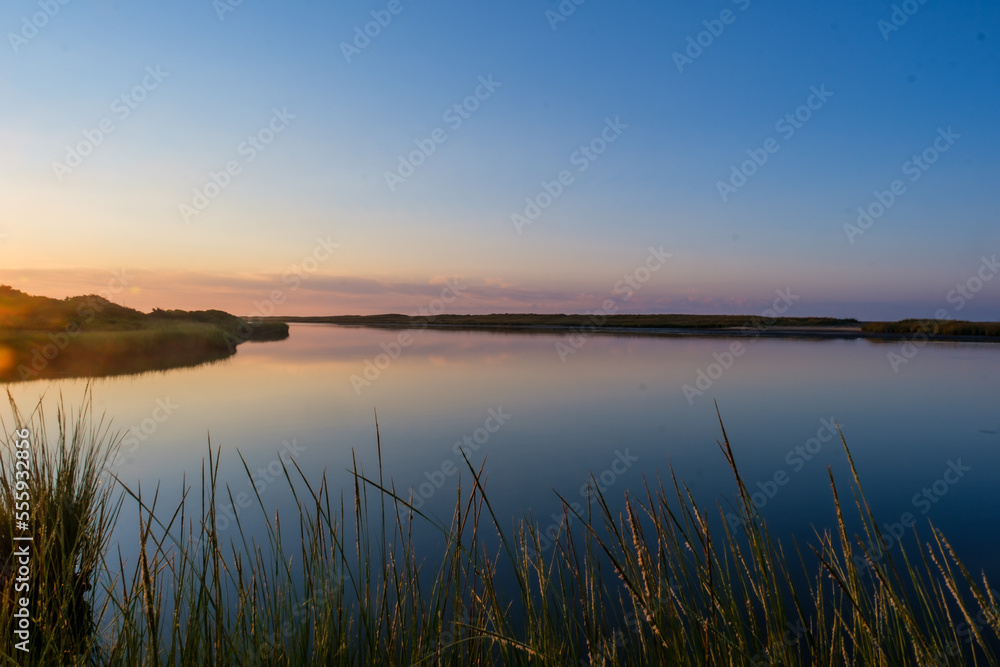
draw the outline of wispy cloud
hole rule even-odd
[[[612,294],[591,289],[547,289],[530,285],[521,285],[497,278],[469,279],[463,276],[430,275],[424,281],[316,273],[296,283],[291,274],[246,272],[228,275],[207,272],[128,270],[129,288],[115,293],[118,303],[146,311],[155,308],[205,309],[216,308],[243,315],[259,313],[255,305],[280,290],[286,298],[274,309],[277,315],[327,315],[395,313],[412,314],[440,296],[446,280],[461,286],[460,294],[447,309],[449,313],[543,312],[582,313],[598,309]],[[674,288],[649,286],[621,304],[621,312],[646,313],[713,313],[754,314],[768,305],[774,294],[740,294],[722,298],[703,288],[687,286]],[[51,269],[0,269],[0,282],[27,292],[60,298],[82,294],[105,292],[116,271],[87,267]],[[931,306],[915,301],[893,303],[846,300],[842,302],[810,299],[805,293],[795,315],[825,315],[866,318],[899,318],[923,314]],[[995,299],[982,299],[982,308],[996,308]],[[969,311],[968,318],[987,316]]]

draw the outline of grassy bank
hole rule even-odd
[[[167,310],[154,309],[148,317],[153,326],[168,326],[172,324],[196,323],[211,326],[224,332],[229,342],[241,343],[246,341],[257,342],[280,340],[288,337],[289,331],[287,324],[274,321],[264,321],[259,318],[250,320],[232,315],[223,311],[216,310],[200,311]]]
[[[234,354],[239,345],[248,341],[271,341],[288,338],[288,325],[276,322],[252,322],[218,310],[201,311],[155,310],[148,314],[118,305],[97,296],[77,297],[61,300],[29,295],[0,285],[0,383],[44,378],[95,377],[137,373],[190,366],[221,360]]]
[[[512,314],[411,316],[395,314],[364,316],[295,317],[267,318],[272,322],[333,324],[347,326],[387,327],[420,329],[483,330],[518,332],[550,331],[571,333],[586,332],[630,333],[715,334],[745,336],[835,338],[868,338],[876,340],[906,340],[915,335],[926,335],[929,339],[946,341],[979,340],[993,342],[1000,341],[1000,323],[938,320],[904,320],[897,322],[860,322],[854,319],[819,317],[767,317],[734,315],[644,315]]]
[[[366,316],[294,317],[268,318],[273,321],[371,326],[476,328],[490,328],[494,329],[535,327],[571,329],[584,327],[646,329],[664,328],[701,329],[783,327],[828,327],[861,326],[857,320],[819,317],[799,318],[795,317],[769,318],[738,315],[630,314],[592,315],[568,314],[511,314],[411,316],[396,314]]]
[[[44,446],[37,414],[10,426],[34,432],[38,475],[31,497],[61,500],[33,510],[38,562],[53,572],[33,580],[34,642],[31,654],[13,653],[9,603],[0,610],[0,654],[19,664],[184,665],[722,665],[999,665],[1000,601],[984,579],[965,570],[940,531],[927,532],[918,554],[899,546],[885,550],[852,461],[853,478],[832,486],[829,529],[802,537],[794,552],[771,538],[739,474],[738,458],[723,429],[719,449],[732,468],[736,510],[746,529],[737,534],[695,502],[687,487],[668,471],[669,485],[650,475],[646,492],[615,501],[598,493],[579,516],[565,508],[577,529],[561,532],[550,549],[530,517],[514,523],[493,514],[482,471],[469,466],[448,522],[441,524],[407,505],[377,469],[370,476],[357,467],[347,501],[322,478],[285,468],[285,481],[296,495],[298,512],[278,518],[256,497],[266,538],[252,541],[240,520],[227,533],[219,529],[214,507],[234,500],[218,483],[218,450],[211,449],[199,483],[178,508],[157,508],[156,496],[101,484],[100,468],[115,449],[115,439],[83,418],[61,420],[60,437]],[[137,562],[122,562],[105,544],[122,499],[139,507],[141,548]],[[8,457],[0,493],[0,530],[9,531],[14,470]],[[435,559],[417,552],[413,535],[417,529],[437,531],[443,548]],[[104,623],[95,627],[86,616],[68,614],[90,585],[85,600],[103,605],[88,616]],[[0,545],[10,544],[10,532],[1,532]]]
[[[994,322],[975,322],[951,320],[928,320],[908,319],[893,323],[885,322],[874,322],[866,323],[861,329],[866,332],[879,333],[890,333],[911,335],[922,334],[930,337],[939,336],[955,336],[1000,337],[1000,323]]]

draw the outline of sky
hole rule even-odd
[[[424,307],[458,313],[595,311],[611,301],[617,312],[762,314],[783,294],[792,294],[786,315],[898,319],[911,316],[1000,321],[996,183],[1000,177],[1000,4],[984,0],[812,3],[773,1],[656,2],[635,0],[447,1],[147,0],[6,0],[0,14],[0,282],[33,294],[62,297],[94,292],[134,308],[218,308],[242,315],[414,314]]]

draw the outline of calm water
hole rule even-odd
[[[735,340],[722,338],[592,337],[563,363],[555,347],[565,336],[412,331],[412,343],[369,385],[356,392],[350,380],[399,336],[399,331],[295,324],[284,342],[242,346],[235,358],[219,364],[129,378],[93,380],[94,404],[122,429],[132,429],[117,474],[150,490],[160,482],[164,502],[176,501],[184,474],[197,486],[209,439],[223,450],[222,478],[230,482],[234,496],[251,488],[236,453],[244,454],[268,509],[290,511],[290,497],[273,477],[279,456],[293,459],[315,479],[326,469],[333,487],[343,487],[348,497],[352,449],[368,472],[376,469],[375,409],[379,419],[385,474],[404,495],[411,487],[427,497],[422,510],[448,517],[462,460],[455,447],[462,441],[475,465],[487,457],[488,489],[498,514],[512,518],[531,510],[544,527],[561,508],[553,488],[571,500],[583,501],[591,471],[617,500],[627,490],[641,491],[642,477],[673,466],[703,504],[731,501],[736,487],[715,442],[720,435],[713,399],[717,400],[746,483],[773,493],[759,496],[766,520],[782,539],[833,525],[827,466],[847,485],[844,453],[836,441],[822,442],[824,420],[841,424],[878,518],[889,524],[909,511],[923,527],[928,519],[944,529],[968,564],[1000,578],[1000,506],[995,485],[1000,462],[1000,345],[929,344],[895,374],[885,355],[900,346],[859,341],[757,340],[704,392],[689,402],[681,388],[706,370]],[[85,382],[67,381],[10,385],[15,397],[24,408],[45,394],[51,404],[62,393],[70,406],[78,404]],[[260,515],[252,508],[241,511],[241,520],[252,524]],[[124,538],[135,531],[128,521],[119,531]]]

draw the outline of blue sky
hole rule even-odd
[[[1000,249],[994,188],[1000,151],[999,6],[982,2],[841,3],[830,7],[751,0],[688,3],[614,2],[343,2],[183,1],[170,3],[13,0],[0,8],[0,93],[0,280],[26,291],[60,296],[101,290],[115,270],[132,276],[114,299],[136,307],[218,307],[242,314],[276,287],[284,292],[278,313],[415,312],[447,277],[468,286],[452,312],[581,311],[600,307],[617,281],[643,263],[652,245],[674,255],[623,308],[638,312],[720,312],[757,314],[785,287],[802,296],[790,314],[827,314],[871,319],[931,316]],[[986,282],[953,318],[1000,319],[999,280]],[[536,219],[518,229],[511,217],[524,211],[566,169],[573,180]],[[718,186],[771,139],[778,148],[725,201]],[[844,232],[897,179],[906,188],[861,235]],[[340,245],[293,289],[281,277],[312,255],[320,237]],[[71,172],[53,167],[78,146],[108,119],[114,127]],[[230,161],[240,168],[203,211],[183,213]],[[277,109],[286,125],[250,162],[243,142],[267,128]],[[385,177],[419,146],[434,146],[411,175],[391,189]],[[814,89],[830,93],[790,135],[775,124],[809,102]],[[476,93],[482,79],[496,82],[463,120],[457,127],[444,114]],[[621,133],[591,160],[577,153],[616,121]],[[387,24],[347,58],[343,47],[378,16]],[[156,83],[123,119],[121,98],[145,81]],[[913,181],[903,165],[926,150],[937,159]],[[932,148],[941,131],[953,137],[945,152]],[[692,56],[678,71],[676,53]]]

